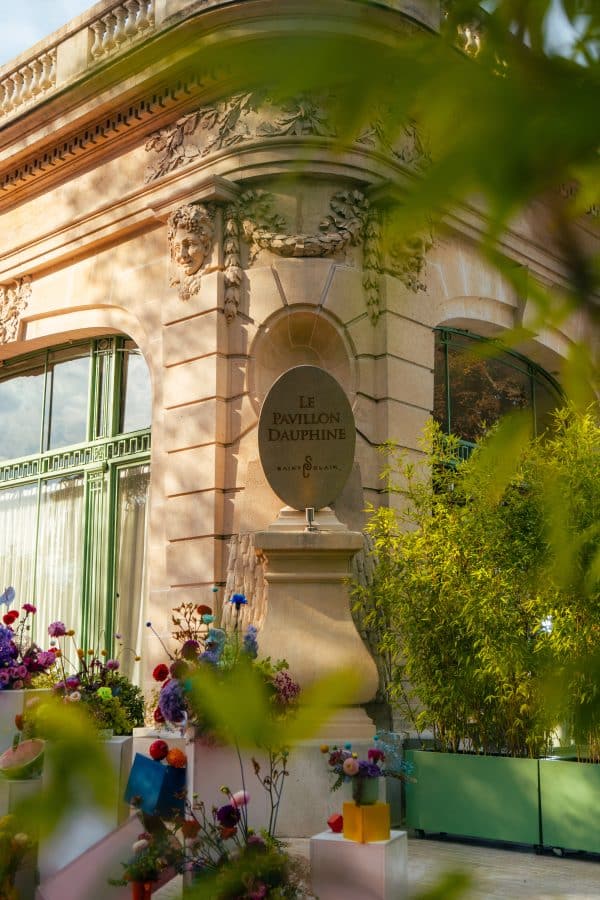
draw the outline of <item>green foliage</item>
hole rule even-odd
[[[554,432],[533,442],[524,442],[520,423],[506,422],[492,432],[465,464],[457,461],[455,439],[445,437],[431,424],[425,438],[426,457],[421,465],[411,464],[388,445],[389,463],[384,474],[401,502],[400,509],[371,509],[368,527],[377,559],[372,586],[354,588],[355,603],[367,626],[374,625],[379,637],[379,648],[390,660],[389,694],[394,698],[409,696],[418,729],[432,728],[443,747],[454,750],[465,748],[523,756],[544,753],[558,723],[566,723],[571,734],[587,745],[586,756],[598,754],[600,708],[595,676],[599,671],[589,656],[597,645],[600,623],[598,556],[600,544],[600,427],[592,414],[565,410],[557,415]]]

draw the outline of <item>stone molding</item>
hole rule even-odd
[[[0,343],[5,343],[16,340],[20,323],[23,313],[27,306],[31,293],[31,280],[30,276],[25,276],[11,284],[7,285],[0,285]]]

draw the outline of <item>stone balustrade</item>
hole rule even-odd
[[[109,56],[139,39],[155,28],[155,9],[154,0],[125,0],[108,11],[89,24],[90,40],[89,61],[93,63]]]
[[[25,52],[12,63],[0,67],[0,125],[33,107],[37,102],[83,76],[110,58],[118,55],[149,36],[160,32],[172,17],[192,16],[228,4],[230,0],[103,0],[70,22],[33,49],[38,52],[29,55]],[[405,12],[433,28],[439,25],[439,0],[374,0],[374,4]]]
[[[22,108],[31,103],[50,91],[56,86],[56,63],[57,51],[56,47],[52,47],[18,68],[0,80],[0,116],[19,113]]]

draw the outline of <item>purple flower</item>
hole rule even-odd
[[[39,666],[45,669],[53,665],[56,660],[56,656],[53,652],[49,651],[39,651],[37,655],[37,662]]]
[[[10,680],[10,676],[8,670],[4,669],[0,669],[0,688],[8,684]]]
[[[250,624],[247,627],[243,640],[243,650],[251,659],[256,659],[258,654],[258,650],[257,635],[258,631],[256,627]]]
[[[275,698],[276,702],[280,705],[285,706],[292,704],[296,701],[300,692],[300,687],[298,683],[293,680],[286,670],[279,670],[273,678],[273,684],[276,693]]]
[[[80,680],[78,676],[75,675],[67,677],[65,683],[66,687],[70,690],[76,690],[80,685]]]
[[[111,671],[115,671],[119,669],[120,665],[119,661],[116,659],[109,659],[106,663],[106,668]]]
[[[176,723],[184,721],[186,717],[186,706],[182,687],[177,679],[172,679],[164,685],[160,693],[158,704],[161,713],[166,721]]]
[[[27,667],[22,664],[15,667],[15,676],[19,679],[26,679],[28,672]]]
[[[217,819],[220,824],[221,825],[226,828],[233,828],[240,822],[241,815],[238,809],[231,804],[227,804],[217,809],[216,814]]]
[[[22,608],[26,613],[35,614],[37,611],[37,607],[32,604],[28,603],[24,603],[26,604],[23,604]]]
[[[219,648],[214,647],[204,651],[200,656],[199,660],[213,665],[217,665],[220,659],[221,654]]]
[[[362,759],[359,763],[359,767],[358,776],[364,778],[375,778],[380,777],[382,773],[379,767],[374,763],[368,762]]]
[[[18,654],[18,650],[14,642],[14,632],[10,628],[0,625],[0,666],[10,664]]]
[[[237,611],[239,611],[240,607],[247,604],[247,600],[244,594],[238,593],[234,593],[231,598],[229,602],[235,606]]]
[[[48,628],[48,633],[52,638],[60,637],[66,635],[67,630],[63,622],[57,621],[50,624]]]

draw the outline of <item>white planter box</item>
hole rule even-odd
[[[311,880],[313,892],[322,900],[401,900],[408,897],[407,886],[407,832],[393,831],[389,840],[362,844],[344,839],[343,835],[330,832],[324,832],[311,837],[310,846]]]

